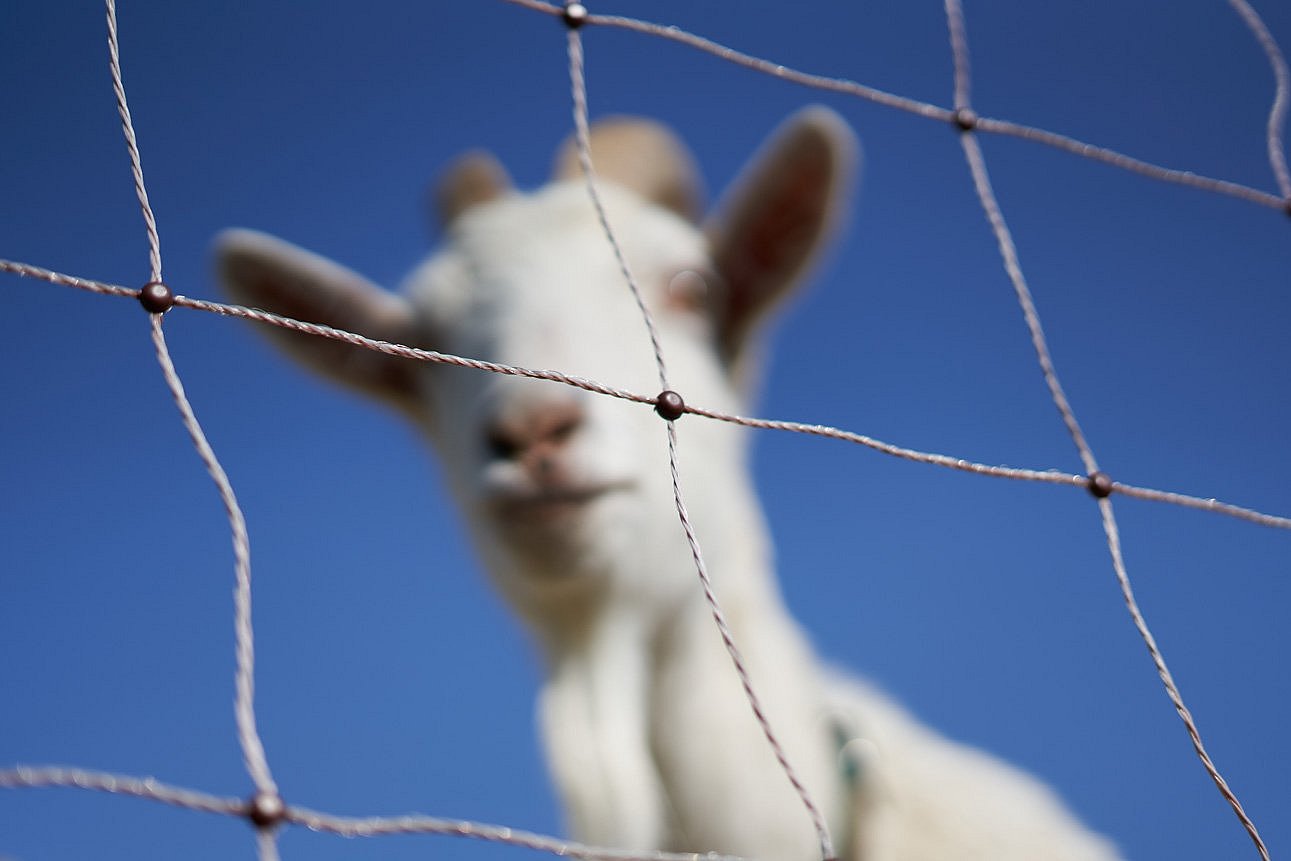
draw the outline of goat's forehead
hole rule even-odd
[[[450,228],[445,246],[412,275],[406,288],[415,300],[434,313],[457,316],[471,308],[503,302],[522,312],[526,306],[589,301],[588,287],[619,279],[617,262],[583,182],[553,184],[532,195],[517,194],[468,210]],[[639,272],[645,289],[670,269],[703,264],[706,248],[702,234],[692,225],[626,191],[607,184],[600,190],[607,216],[632,267]]]

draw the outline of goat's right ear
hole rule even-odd
[[[414,339],[415,329],[412,311],[406,300],[382,290],[359,275],[324,258],[269,235],[250,230],[235,229],[222,232],[215,243],[216,272],[225,291],[235,302],[292,318],[358,333],[376,339],[406,344]],[[330,339],[290,331],[274,326],[264,326],[263,330],[272,342],[295,360],[331,380],[402,407],[410,403],[414,395],[414,372],[418,363]]]
[[[803,109],[782,123],[740,176],[705,226],[714,264],[722,283],[714,310],[722,356],[739,377],[744,374],[749,344],[762,321],[801,281],[833,233],[851,187],[858,151],[856,137],[842,117],[825,107],[815,106]]]

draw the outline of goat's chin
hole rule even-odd
[[[510,553],[519,567],[543,578],[569,578],[595,566],[596,549],[602,542],[600,535],[616,504],[633,491],[632,485],[626,482],[609,482],[596,484],[497,493],[486,502],[487,519],[496,538]]]

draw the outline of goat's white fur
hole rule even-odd
[[[649,408],[544,382],[412,362],[275,330],[276,342],[313,369],[397,406],[435,445],[488,570],[541,647],[548,669],[538,708],[548,761],[574,836],[585,842],[628,848],[717,851],[772,861],[811,861],[819,852],[810,822],[758,729],[710,617],[673,506],[662,422]],[[771,722],[849,859],[856,861],[934,861],[1114,858],[1110,845],[1078,824],[1039,782],[988,756],[935,735],[877,692],[824,670],[778,596],[765,524],[747,472],[745,433],[732,425],[683,417],[678,430],[687,500],[717,591]],[[219,270],[228,291],[238,301],[388,340],[504,363],[560,370],[646,393],[658,387],[644,328],[567,149],[554,182],[531,196],[512,192],[498,163],[477,153],[459,163],[440,189],[446,245],[413,272],[400,296],[386,293],[341,267],[263,234],[231,230],[219,240]],[[855,149],[850,130],[832,113],[816,107],[791,118],[763,151],[715,218],[699,229],[692,220],[698,191],[688,156],[667,131],[643,121],[604,122],[595,129],[592,150],[610,220],[657,322],[673,385],[692,403],[730,412],[741,408],[761,317],[799,281],[833,224]]]

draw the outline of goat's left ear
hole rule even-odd
[[[598,176],[622,186],[692,222],[697,220],[701,212],[702,186],[693,156],[672,131],[657,122],[631,117],[610,117],[596,122],[590,129],[590,148],[593,165]],[[582,180],[583,173],[575,140],[571,137],[563,143],[557,154],[553,176],[556,181]]]
[[[773,308],[801,281],[838,223],[859,155],[855,134],[840,116],[828,108],[814,106],[803,109],[783,122],[744,170],[705,227],[715,268],[723,283],[714,292],[714,313],[723,359],[740,375],[744,351],[753,333]]]
[[[442,174],[431,195],[432,209],[440,227],[448,226],[460,215],[475,206],[504,196],[512,191],[511,181],[505,169],[495,157],[483,150],[474,150],[461,155]]]
[[[418,334],[414,314],[406,299],[380,289],[361,276],[333,262],[277,238],[252,230],[230,229],[218,236],[215,251],[216,272],[225,291],[234,301],[274,313],[357,333],[376,339],[405,344],[413,343]],[[415,376],[418,363],[332,340],[268,326],[262,330],[271,341],[299,363],[336,382],[407,409],[417,396]]]

